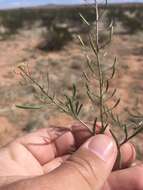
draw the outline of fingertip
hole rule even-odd
[[[135,148],[133,144],[128,142],[129,143],[125,143],[121,148],[122,162],[122,168],[126,168],[130,167],[135,160],[136,158],[136,153]]]
[[[70,128],[72,128],[72,132],[75,139],[75,143],[77,148],[81,147],[79,146],[81,145],[90,137],[91,137],[92,134],[91,133],[86,127],[79,124],[75,124]]]
[[[63,135],[58,138],[55,142],[56,151],[57,151],[56,155],[60,156],[66,154],[69,150],[70,152],[70,149],[75,147],[75,140],[73,135],[70,131],[68,132],[67,132]]]

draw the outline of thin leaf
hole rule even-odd
[[[109,81],[107,79],[106,84],[105,92],[103,93],[107,93],[109,88]]]
[[[79,114],[80,113],[83,106],[83,104],[81,104],[78,109],[77,114],[78,116]]]
[[[109,125],[107,122],[104,126],[103,131],[105,131]]]
[[[89,26],[90,26],[90,24],[80,12],[79,15],[83,21],[83,22]]]
[[[111,95],[109,95],[105,100],[104,98],[104,102],[108,101],[110,99],[116,94],[117,90],[118,89],[114,89]]]
[[[77,101],[75,105],[75,109],[76,113],[77,113],[78,113],[79,103],[79,101]],[[77,115],[78,115],[79,114],[77,114]]]
[[[117,107],[120,102],[120,98],[119,98],[111,109],[112,110]]]
[[[90,93],[90,91],[87,91],[87,94],[92,103],[95,103],[95,101]]]
[[[97,121],[97,117],[95,117],[93,125],[93,135],[97,134],[96,133],[96,127]]]
[[[90,80],[85,72],[83,72],[83,74],[84,78],[88,81],[86,82],[90,82]]]
[[[90,59],[88,55],[86,57],[87,61],[87,65],[92,73],[94,73],[94,69],[92,68]]]
[[[44,107],[43,105],[16,105],[17,108],[24,109],[40,109]]]
[[[89,41],[91,48],[93,51],[96,56],[97,54],[97,48],[96,48],[91,35],[89,35]]]
[[[47,89],[47,93],[49,93],[50,85],[49,78],[49,74],[47,72],[46,77]]]
[[[127,125],[125,123],[124,127],[125,139],[126,141],[128,138],[128,134]]]
[[[131,135],[120,144],[120,146],[124,144],[131,139],[143,131],[143,126],[139,127],[135,132],[132,133],[134,134]]]
[[[112,71],[111,78],[109,79],[113,79],[114,75],[115,75],[116,67],[117,58],[115,56],[114,62],[112,67]]]
[[[113,25],[113,21],[112,20],[109,26],[110,32],[110,42],[111,42],[113,34],[114,29]]]
[[[143,117],[143,115],[139,114],[140,115],[136,115],[132,113],[128,110],[127,110],[129,115],[134,118],[137,119],[142,119]]]
[[[90,90],[88,83],[85,83],[85,84],[87,91],[91,91]]]
[[[117,90],[118,89],[114,89],[110,97],[111,98],[116,94]]]
[[[75,113],[74,107],[72,102],[70,98],[69,99],[69,103],[70,109],[73,115],[76,116]]]
[[[117,123],[121,129],[122,125],[123,126],[120,120],[118,115],[116,115],[116,119]]]
[[[77,35],[77,37],[79,40],[82,46],[85,47],[85,45],[80,35]]]
[[[76,95],[77,91],[76,86],[74,83],[72,89],[73,87],[72,91],[73,89],[72,94],[72,98],[74,99]]]

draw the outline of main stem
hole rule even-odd
[[[97,63],[99,78],[99,94],[100,100],[99,98],[100,110],[100,116],[101,126],[102,124],[101,132],[104,132],[104,128],[103,113],[103,79],[101,67],[99,53],[100,53],[99,44],[99,16],[98,5],[97,1],[95,1],[96,11],[96,52],[97,50],[96,55]]]

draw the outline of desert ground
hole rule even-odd
[[[18,30],[16,34],[1,38],[0,43],[0,146],[3,146],[19,136],[42,127],[47,127],[51,125],[62,126],[69,126],[76,122],[70,117],[60,112],[55,108],[49,109],[49,105],[40,110],[22,110],[17,108],[16,105],[28,103],[32,104],[37,103],[37,99],[33,96],[34,88],[29,84],[23,84],[24,82],[19,73],[17,66],[24,63],[28,64],[31,71],[36,78],[40,77],[40,74],[48,72],[51,83],[51,87],[57,94],[62,95],[66,91],[70,92],[72,83],[79,83],[79,90],[81,98],[86,103],[86,99],[83,94],[83,86],[81,82],[81,72],[85,59],[83,50],[75,35],[73,35],[73,39],[63,46],[60,50],[44,51],[38,48],[40,43],[43,43],[44,37],[44,27],[41,27],[38,23],[34,23],[30,28],[24,27]],[[129,122],[130,118],[127,114],[127,107],[133,112],[137,110],[141,113],[143,113],[143,99],[142,95],[143,91],[143,29],[131,35],[124,27],[117,23],[114,36],[111,44],[108,48],[108,57],[105,64],[112,63],[114,56],[117,56],[117,69],[116,76],[111,85],[118,89],[118,94],[121,98],[121,102],[117,109],[119,114],[125,120]],[[139,153],[141,157],[143,150],[143,133],[140,133],[133,141]],[[90,121],[92,115],[96,115],[96,112],[88,115],[90,108],[87,103],[84,114],[85,120]],[[139,105],[135,104],[138,99]],[[47,38],[51,38],[47,34]]]

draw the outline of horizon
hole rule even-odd
[[[23,0],[0,0],[0,9],[18,8],[26,7],[41,6],[53,4],[54,5],[66,5],[79,4],[79,5],[84,3],[86,1],[82,0],[71,0],[69,4],[69,1],[67,0],[29,0],[31,1]],[[133,0],[108,0],[109,3],[143,3],[143,0],[135,0],[137,1]],[[106,0],[100,0],[97,2],[102,3],[106,2],[104,1]],[[95,2],[92,0],[87,1],[90,3],[91,3]]]

